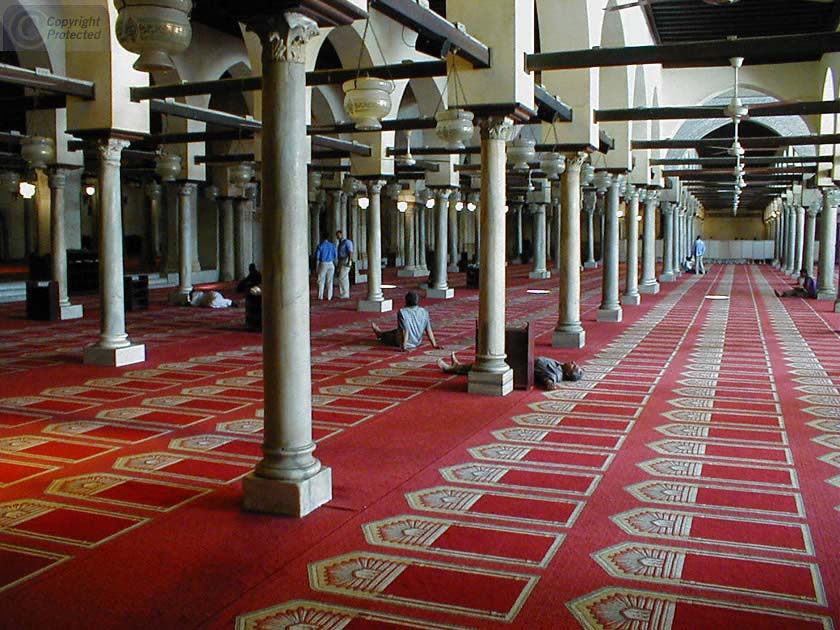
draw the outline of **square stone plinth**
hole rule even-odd
[[[58,320],[64,320],[83,318],[83,305],[66,305],[64,306],[60,306],[58,310]]]
[[[426,277],[430,274],[428,270],[416,269],[400,269],[397,273],[397,277],[407,277],[411,278],[422,277]]]
[[[622,295],[621,300],[621,305],[637,306],[641,304],[641,297],[638,293],[630,295]]]
[[[672,273],[664,273],[659,276],[659,282],[674,282],[675,280],[675,275]]]
[[[456,264],[449,264],[447,268],[447,272],[451,273],[460,271],[459,266]]]
[[[426,298],[443,299],[450,299],[454,298],[455,293],[453,288],[442,289],[428,288],[426,291]]]
[[[597,313],[596,320],[600,322],[607,322],[614,323],[621,322],[622,320],[623,311],[619,308],[617,309],[599,309]]]
[[[247,511],[297,517],[305,516],[332,499],[331,469],[325,467],[308,479],[295,482],[268,479],[256,476],[253,472],[243,479],[243,509]]]
[[[513,391],[513,370],[509,368],[503,372],[484,372],[473,370],[470,371],[468,377],[468,392],[472,394],[480,394],[496,396],[505,396]]]
[[[529,279],[547,279],[551,277],[550,271],[535,271],[529,272]]]
[[[358,303],[358,311],[365,312],[373,312],[380,313],[392,311],[393,304],[391,299],[384,299],[382,300],[360,300]]]
[[[594,269],[598,267],[598,263],[595,261],[586,261],[588,262],[584,262],[583,267],[585,269]]]
[[[642,294],[658,294],[660,290],[660,286],[657,281],[651,284],[643,284],[639,286],[639,292]]]
[[[817,300],[835,300],[837,296],[836,290],[831,290],[829,291],[818,291],[817,296]]]
[[[102,347],[97,344],[93,344],[84,348],[83,355],[83,364],[90,365],[117,367],[144,362],[146,359],[145,348],[145,344],[132,344],[128,346],[117,348],[106,348]]]
[[[578,349],[585,346],[585,331],[583,330],[577,332],[566,332],[554,331],[552,338],[552,347],[559,348],[573,348]]]
[[[168,304],[176,306],[189,306],[189,293],[176,292],[169,293],[168,298]]]

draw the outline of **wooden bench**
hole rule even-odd
[[[506,327],[505,334],[505,345],[506,361],[513,371],[513,380],[514,388],[528,390],[534,387],[535,331],[530,322],[526,322],[524,327]],[[477,347],[478,324],[476,320],[476,345]]]
[[[148,275],[132,276],[128,275],[124,277],[124,305],[126,311],[147,310],[149,305],[149,282]]]
[[[28,319],[35,320],[40,320],[55,321],[59,319],[59,306],[58,283],[54,281],[45,281],[31,280],[26,282],[26,315]]]

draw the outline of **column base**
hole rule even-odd
[[[641,304],[641,298],[640,294],[636,293],[637,294],[622,295],[621,300],[621,304],[631,306],[637,306]]]
[[[529,279],[547,279],[551,277],[550,271],[533,271],[528,274]]]
[[[426,289],[426,298],[443,299],[450,299],[454,298],[455,293],[453,288],[439,289],[431,288]]]
[[[391,299],[386,299],[382,300],[359,300],[357,309],[361,312],[373,312],[377,313],[390,312],[393,307],[393,303]]]
[[[817,296],[817,300],[835,300],[837,296],[836,290],[828,290],[818,291]]]
[[[367,276],[363,274],[356,273],[354,277],[354,281],[353,284],[355,285],[362,284],[366,284],[367,282]]]
[[[787,273],[790,278],[799,278],[800,274],[799,272],[795,271],[792,271]]]
[[[659,282],[674,282],[676,279],[675,275],[671,272],[667,273],[664,273],[659,276]]]
[[[331,468],[324,467],[313,476],[301,481],[289,481],[268,479],[256,476],[253,472],[243,479],[242,485],[243,493],[243,502],[242,506],[245,511],[299,517],[305,516],[332,499]]]
[[[412,278],[421,277],[425,277],[429,275],[429,273],[427,270],[415,269],[402,269],[397,271],[397,277],[407,277]]]
[[[456,264],[449,264],[447,268],[447,272],[452,273],[456,273],[460,271],[459,266]]]
[[[586,269],[594,269],[598,267],[598,265],[597,261],[588,261],[583,263],[583,268]]]
[[[840,313],[840,300],[836,301],[835,300],[833,312],[838,313]]]
[[[623,313],[622,308],[617,308],[615,309],[599,309],[596,317],[596,321],[603,322],[617,323],[622,321]]]
[[[505,396],[509,394],[513,391],[513,370],[510,368],[503,372],[484,372],[472,370],[468,373],[468,393],[498,396]]]
[[[660,290],[660,286],[658,282],[654,282],[650,284],[644,284],[639,286],[639,292],[642,294],[658,294]]]
[[[83,353],[83,364],[90,365],[116,367],[144,362],[146,359],[145,344],[133,344],[118,348],[106,348],[102,347],[97,344],[93,344],[84,348]]]
[[[582,330],[578,332],[566,332],[554,331],[552,338],[552,347],[559,348],[572,348],[577,349],[585,347],[585,331]]]
[[[66,320],[82,318],[83,316],[83,305],[72,305],[59,306],[57,314],[59,320]]]
[[[174,306],[189,306],[189,293],[176,292],[169,293],[168,298],[168,304]]]

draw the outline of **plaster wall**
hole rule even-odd
[[[697,234],[701,234],[705,240],[761,240],[766,238],[764,222],[760,217],[711,217],[707,216],[697,231]]]

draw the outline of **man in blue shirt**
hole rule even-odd
[[[431,325],[429,315],[426,309],[419,306],[419,295],[413,291],[406,293],[405,300],[406,306],[398,311],[397,322],[399,326],[395,329],[384,331],[374,322],[370,324],[379,340],[387,345],[399,347],[403,351],[409,350],[418,347],[421,342],[424,332],[428,337],[431,344],[435,349],[441,347],[436,340]]]
[[[335,269],[335,262],[337,258],[337,251],[336,247],[325,234],[322,241],[316,249],[316,254],[318,281],[318,299],[323,301],[325,288],[326,288],[327,300],[331,300],[333,292],[333,280]]]
[[[703,262],[703,258],[706,251],[706,246],[700,235],[698,235],[695,241],[694,247],[695,271],[698,274],[705,274],[705,268]]]
[[[348,238],[344,238],[341,231],[336,231],[337,253],[337,271],[339,290],[339,298],[346,299],[350,299],[349,272],[352,264],[354,249],[354,244],[352,240]]]

